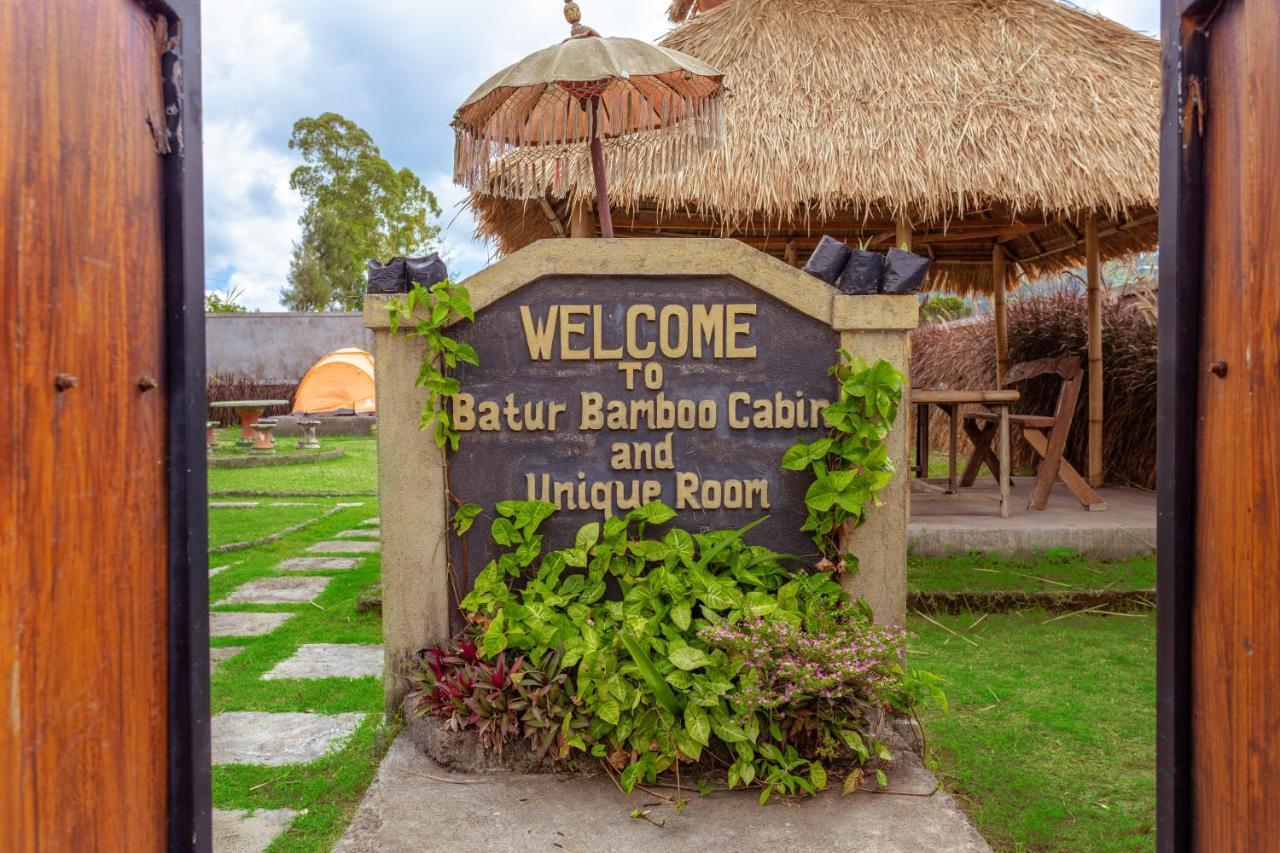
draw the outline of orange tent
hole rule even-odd
[[[373,358],[367,351],[351,348],[333,352],[316,362],[303,378],[296,393],[293,409],[293,415],[336,414],[371,414],[375,412],[375,387]]]

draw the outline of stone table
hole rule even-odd
[[[246,446],[252,444],[255,439],[253,424],[259,421],[266,408],[274,406],[286,406],[290,405],[290,400],[250,400],[246,401],[223,401],[211,403],[210,408],[234,408],[241,422],[242,431],[238,443]]]

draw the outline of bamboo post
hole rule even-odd
[[[1095,488],[1104,484],[1103,464],[1104,419],[1102,331],[1102,292],[1101,285],[1099,231],[1097,219],[1091,216],[1086,223],[1086,231],[1088,330],[1088,482]]]
[[[597,225],[592,207],[584,202],[576,200],[571,206],[570,238],[593,238],[597,236]]]
[[[896,237],[895,246],[910,251],[912,247],[912,230],[910,222],[906,217],[905,213],[900,213],[897,218],[896,225]]]
[[[998,242],[994,246],[992,260],[992,272],[996,351],[996,387],[1002,388],[1009,366],[1007,317],[1006,306],[1007,270],[1004,246]]]
[[[599,115],[600,97],[593,97],[591,103],[591,135],[590,150],[594,176],[601,234],[605,239],[612,239],[614,235],[606,178],[599,127]]]

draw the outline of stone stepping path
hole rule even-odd
[[[362,502],[340,502],[335,504],[336,507],[343,508],[356,508],[363,507],[365,504]]]
[[[240,612],[227,612],[211,611],[210,616],[210,634],[214,637],[241,637],[262,636],[270,633],[290,618],[292,614],[288,613]]]
[[[311,553],[373,553],[379,551],[379,543],[372,541],[351,541],[322,541],[311,546],[306,550]]]
[[[360,529],[345,530],[335,534],[338,539],[353,539],[374,538],[380,536],[380,528],[362,528]]]
[[[360,522],[361,525],[367,526],[380,527],[380,517],[373,517]]]
[[[285,831],[298,813],[289,809],[258,810],[253,812],[242,810],[224,810],[215,808],[212,812],[213,853],[262,853],[280,835]]]
[[[331,581],[331,577],[311,576],[286,576],[261,578],[244,583],[218,604],[287,604],[308,603],[321,594]]]
[[[212,578],[218,574],[226,570],[229,566],[223,566],[210,568],[208,574],[209,578]]]
[[[283,501],[276,501],[268,504],[273,507],[305,507],[320,506],[321,504],[315,502]]]
[[[300,557],[287,559],[279,564],[276,569],[286,571],[311,570],[322,570],[327,571],[348,570],[356,568],[360,562],[359,558],[339,557]]]
[[[366,715],[358,712],[329,715],[303,712],[224,712],[213,717],[211,723],[212,765],[243,764],[273,766],[308,763],[321,757],[354,732]]]
[[[212,509],[244,509],[255,508],[259,506],[259,502],[255,501],[239,501],[237,502],[211,502],[208,506]]]
[[[217,671],[221,663],[222,663],[243,651],[245,647],[239,646],[229,646],[225,647],[212,647],[209,654],[211,674]]]
[[[382,675],[383,669],[383,649],[381,645],[349,644],[303,644],[292,657],[278,663],[262,677],[265,681],[293,678],[328,678],[332,677],[359,678]]]

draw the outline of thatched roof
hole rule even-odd
[[[989,290],[992,246],[998,239],[1021,271],[1034,276],[1084,262],[1083,221],[1091,214],[1107,220],[1101,230],[1104,258],[1152,248],[1156,239],[1160,74],[1158,42],[1109,20],[1054,0],[675,0],[672,18],[689,18],[661,42],[724,71],[732,94],[726,106],[724,146],[693,168],[676,174],[656,162],[637,170],[633,159],[648,156],[642,143],[607,144],[607,159],[632,161],[624,179],[609,184],[618,234],[731,235],[780,255],[804,256],[822,232],[892,244],[895,219],[904,215],[936,262],[933,287]],[[504,252],[557,233],[573,206],[594,197],[590,169],[583,152],[523,153],[519,176],[473,197],[481,237],[495,238]]]

